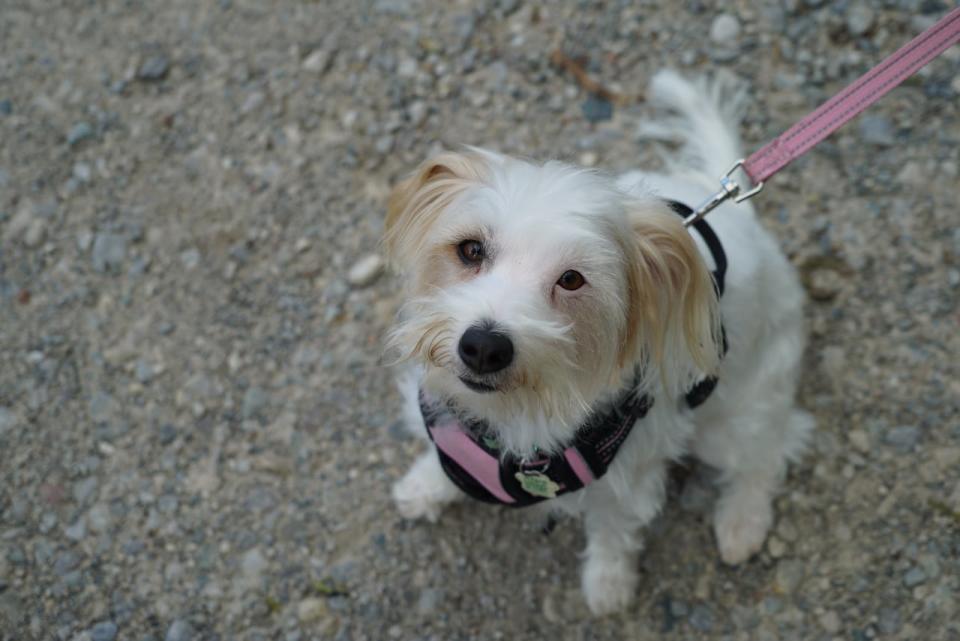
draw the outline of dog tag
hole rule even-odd
[[[545,475],[539,472],[532,472],[528,473],[520,472],[516,472],[515,477],[519,482],[523,490],[532,495],[547,498],[555,498],[560,486]]]

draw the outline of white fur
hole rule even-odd
[[[611,234],[630,233],[623,219],[625,203],[650,202],[653,195],[694,205],[705,197],[740,151],[734,128],[743,109],[744,93],[728,84],[691,84],[672,72],[661,72],[651,82],[650,98],[673,111],[670,117],[646,124],[644,132],[683,144],[668,173],[631,172],[616,180],[556,163],[535,165],[482,151],[490,176],[485,187],[466,191],[431,229],[424,243],[453,242],[463,234],[487,234],[498,249],[492,268],[473,278],[424,294],[409,304],[393,341],[403,348],[425,323],[440,320],[446,338],[436,362],[422,361],[416,377],[403,383],[407,419],[416,433],[426,435],[415,404],[418,384],[500,427],[501,441],[515,453],[554,448],[568,441],[590,406],[617,392],[635,363],[618,370],[616,349],[625,313],[623,264],[610,242]],[[690,375],[674,377],[663,372],[698,371],[681,350],[664,354],[664,362],[647,364],[662,375],[649,377],[644,384],[656,400],[649,414],[634,429],[604,477],[583,490],[551,500],[549,506],[584,519],[588,539],[582,585],[590,609],[601,614],[627,606],[637,583],[636,556],[642,548],[640,530],[659,512],[664,499],[667,464],[689,453],[721,471],[722,494],[715,511],[714,529],[722,559],[729,563],[741,563],[761,548],[773,519],[771,501],[788,463],[800,455],[814,420],[793,405],[805,337],[802,292],[795,271],[759,223],[749,203],[723,205],[708,218],[730,258],[720,310],[730,347],[718,367],[719,385],[707,402],[692,412],[683,405],[681,392]],[[479,318],[491,318],[508,329],[517,347],[517,370],[537,377],[540,386],[533,392],[505,374],[502,393],[480,394],[468,390],[456,377],[463,371],[455,352],[456,338]],[[393,493],[403,516],[435,519],[441,507],[459,496],[431,448],[396,486]],[[591,286],[581,299],[556,299],[549,285],[559,272],[572,267],[582,270]],[[713,260],[696,232],[695,240],[708,265]]]

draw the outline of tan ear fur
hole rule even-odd
[[[718,302],[711,275],[693,239],[678,217],[663,204],[638,204],[628,214],[633,237],[626,250],[629,263],[627,272],[628,318],[621,359],[622,366],[640,354],[658,363],[663,371],[664,361],[679,348],[685,348],[700,373],[713,373],[719,364],[721,337]]]
[[[444,152],[422,163],[412,175],[396,185],[389,198],[385,223],[384,245],[388,259],[402,270],[423,248],[423,241],[429,228],[452,201],[468,187],[484,180],[487,170],[486,162],[479,154],[472,152]]]

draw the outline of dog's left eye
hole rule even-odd
[[[483,245],[480,241],[470,239],[462,241],[457,247],[458,256],[465,265],[479,265],[485,257],[485,253]]]
[[[574,270],[568,270],[560,276],[556,284],[568,291],[573,291],[579,289],[585,284],[585,280],[582,274]]]

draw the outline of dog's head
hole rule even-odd
[[[575,420],[604,393],[618,389],[640,363],[664,382],[682,385],[693,375],[713,370],[717,359],[716,299],[707,268],[680,218],[655,199],[640,201],[618,190],[610,178],[560,163],[533,164],[476,149],[460,153],[444,153],[426,162],[393,190],[386,221],[385,249],[404,281],[409,298],[400,323],[391,334],[391,343],[405,357],[417,358],[426,367],[428,384],[446,396],[453,396],[466,407],[486,415],[537,414],[555,421]]]

